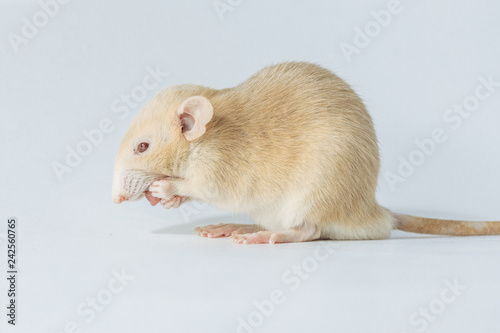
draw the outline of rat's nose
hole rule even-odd
[[[124,197],[126,196],[120,195],[117,195],[113,196],[113,201],[118,204],[126,200],[128,200]]]

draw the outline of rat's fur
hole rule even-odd
[[[380,162],[376,137],[371,118],[357,94],[341,79],[328,70],[310,63],[292,62],[266,67],[236,87],[219,90],[193,85],[183,85],[166,88],[147,104],[134,121],[123,139],[116,163],[114,187],[114,196],[123,195],[130,199],[139,198],[155,178],[170,176],[181,196],[202,200],[220,208],[253,216],[262,229],[277,232],[300,230],[306,225],[311,231],[309,237],[284,237],[282,241],[321,239],[382,239],[388,237],[394,227],[427,233],[430,228],[418,229],[413,223],[428,223],[411,217],[394,214],[376,202],[375,192]],[[203,96],[213,105],[213,116],[206,126],[206,132],[199,138],[189,141],[184,138],[181,123],[176,111],[181,103],[191,96]],[[137,175],[135,190],[125,190],[124,173]],[[142,155],[133,154],[134,148],[145,139],[151,144],[150,150]],[[433,226],[433,233],[465,234],[440,223],[440,227]],[[500,233],[500,224],[488,221],[490,228],[488,233]]]

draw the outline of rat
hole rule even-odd
[[[251,215],[257,224],[221,224],[195,228],[196,232],[205,237],[231,237],[233,242],[241,244],[301,242],[322,239],[345,240],[371,240],[388,238],[394,228],[409,232],[442,235],[487,235],[500,234],[500,221],[481,222],[441,220],[394,213],[377,203],[375,195],[380,164],[377,140],[372,119],[360,98],[347,83],[330,71],[318,65],[304,62],[286,62],[266,67],[233,88],[215,89],[198,85],[178,85],[165,88],[144,106],[132,122],[123,138],[116,158],[112,194],[114,202],[133,201],[145,197],[153,206],[159,203],[166,208],[177,207],[190,200],[201,200],[221,209]]]

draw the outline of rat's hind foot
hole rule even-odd
[[[273,244],[278,243],[299,242],[315,240],[319,238],[320,234],[315,225],[304,224],[302,226],[279,232],[265,231],[260,231],[252,233],[240,234],[234,234],[230,237],[233,239],[233,243],[240,244]]]
[[[231,236],[233,243],[240,244],[265,244],[267,243],[272,244],[276,243],[276,239],[277,237],[275,232],[265,231],[257,231],[259,232],[240,234],[236,234]]]
[[[232,235],[249,233],[258,231],[261,228],[257,225],[239,224],[224,224],[223,223],[216,225],[210,225],[202,227],[198,227],[193,230],[201,236],[211,238],[224,237],[228,237]]]

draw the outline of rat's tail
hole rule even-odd
[[[465,236],[482,235],[500,235],[500,221],[477,222],[469,221],[447,220],[436,219],[419,217],[408,215],[392,213],[396,220],[395,229],[409,232],[426,234],[443,235]]]

